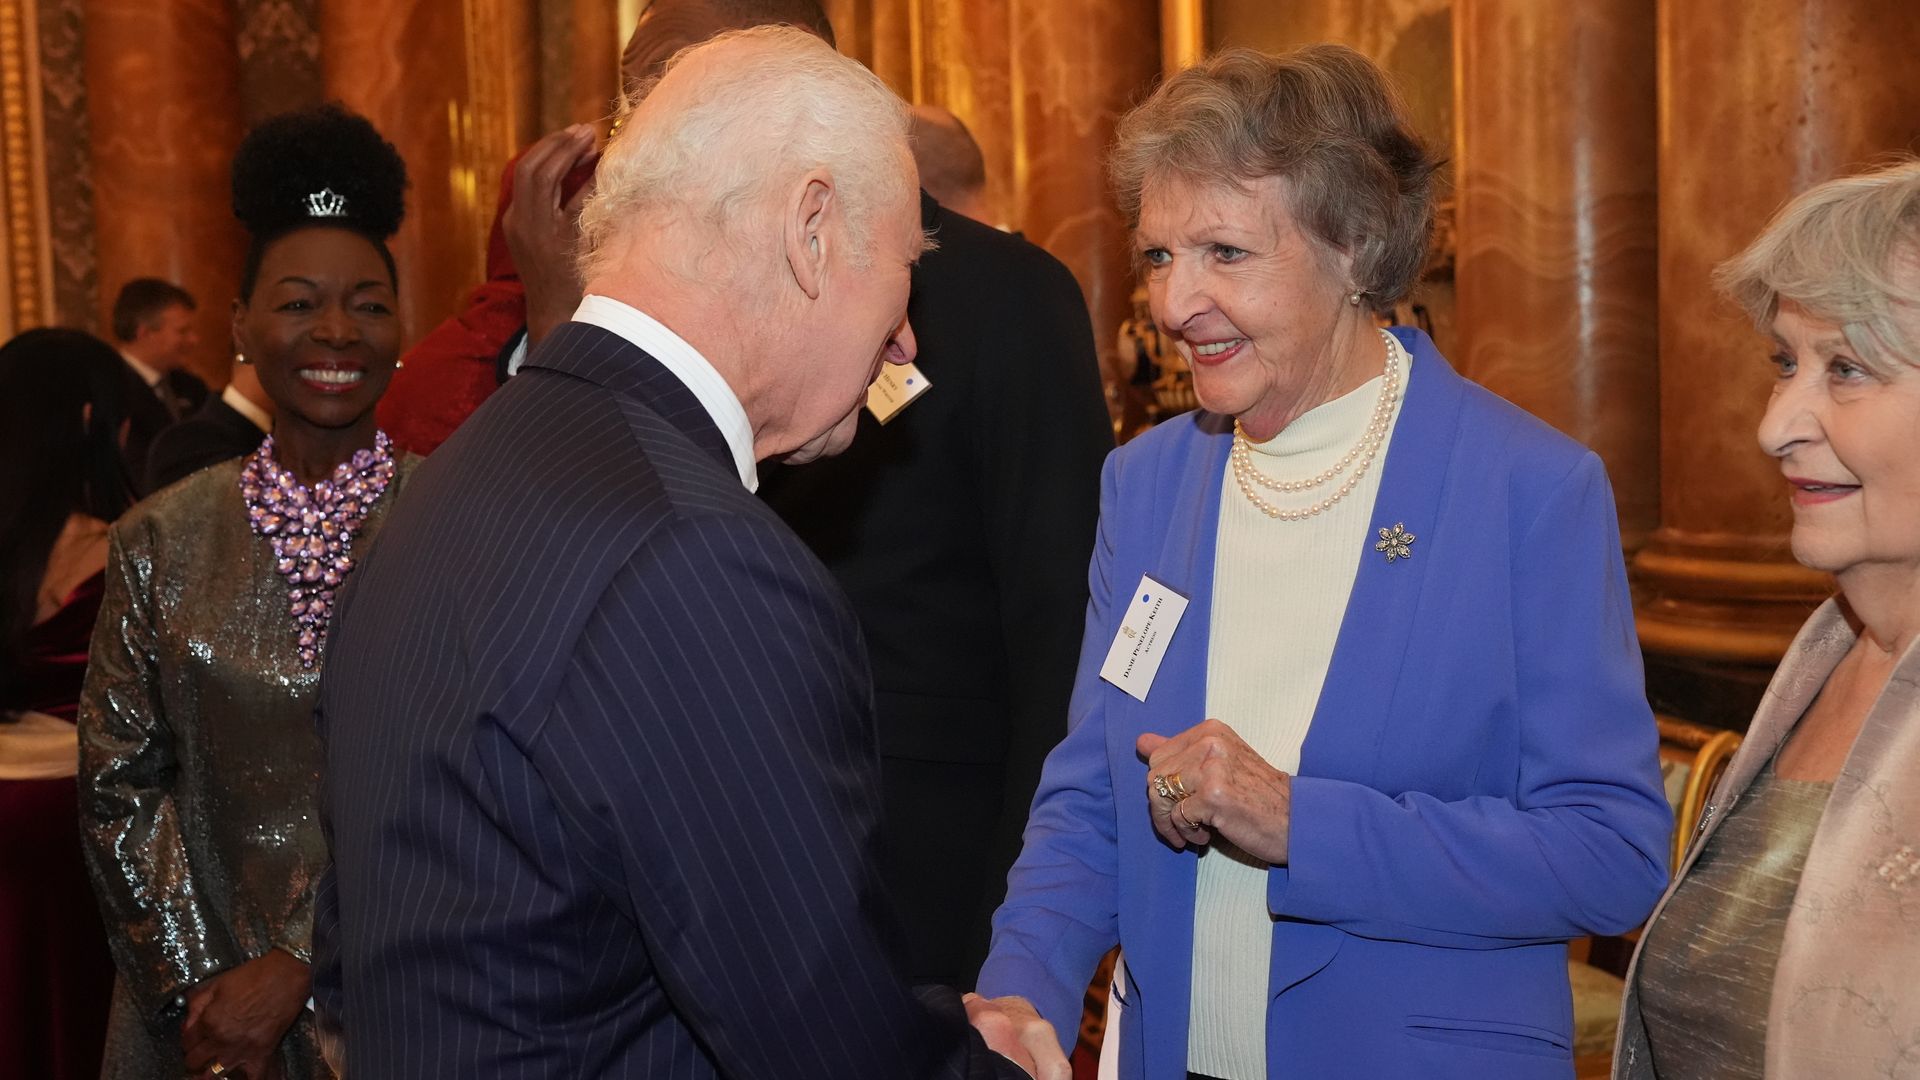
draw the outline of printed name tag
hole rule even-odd
[[[913,363],[902,365],[885,364],[879,375],[869,387],[867,408],[881,424],[885,424],[930,387],[930,382]]]
[[[1101,670],[1101,677],[1144,704],[1168,645],[1188,604],[1188,599],[1144,574],[1139,585],[1128,602],[1128,607]]]

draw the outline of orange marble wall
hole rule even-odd
[[[964,121],[980,146],[987,165],[987,200],[994,224],[1010,221],[1013,196],[1016,131],[1013,94],[1011,19],[1013,0],[968,0],[964,3],[924,4],[921,8],[921,76],[918,100],[947,108]]]
[[[1454,86],[1451,36],[1453,0],[1316,0],[1312,2],[1275,3],[1271,0],[1204,0],[1209,48],[1243,45],[1276,52],[1315,42],[1340,42],[1364,53],[1393,75],[1404,97],[1415,129],[1434,146],[1448,148],[1453,141]]]
[[[392,245],[400,273],[400,299],[406,339],[412,341],[456,309],[465,291],[480,280],[481,252],[475,245],[473,220],[479,200],[476,180],[464,161],[467,82],[465,20],[461,5],[437,0],[330,0],[321,9],[322,66],[327,94],[366,115],[401,152],[411,176],[407,220]]]
[[[537,3],[539,58],[539,127],[542,132],[557,130],[578,122],[590,122],[611,115],[611,103],[618,90],[618,67],[622,45],[618,25],[618,4],[612,0],[541,0]]]
[[[1458,0],[1454,8],[1457,97],[1457,342],[1452,359],[1464,373],[1595,449],[1608,465],[1627,549],[1637,549],[1659,521],[1659,421],[1656,179],[1655,0],[1587,0],[1575,5],[1531,0]]]
[[[197,372],[216,385],[225,383],[228,364],[228,305],[236,293],[245,241],[230,212],[228,169],[242,130],[233,8],[226,0],[86,0],[84,49],[94,188],[95,233],[102,326],[121,283],[138,276],[157,276],[176,281],[197,297],[202,354],[193,364]]]
[[[1106,0],[1024,1],[1014,5],[1012,34],[1013,110],[1016,117],[1011,221],[1073,270],[1087,296],[1097,340],[1109,372],[1120,366],[1113,344],[1119,324],[1129,316],[1133,280],[1129,227],[1114,203],[1104,169],[1117,119],[1149,91],[1160,69],[1157,4]]]
[[[235,0],[238,21],[236,46],[240,62],[240,93],[243,114],[248,125],[287,111],[316,104],[323,99],[318,24],[319,0]]]
[[[1070,267],[1086,294],[1102,358],[1110,374],[1120,365],[1112,344],[1116,329],[1127,316],[1132,281],[1127,228],[1114,205],[1105,178],[1105,161],[1117,117],[1149,91],[1160,70],[1158,0],[826,0],[842,51],[864,62],[908,101],[946,106],[965,122],[983,148],[995,223],[1020,231]]]
[[[1825,580],[1793,564],[1787,544],[1791,516],[1777,464],[1761,453],[1753,435],[1769,391],[1768,344],[1711,286],[1710,271],[1750,241],[1784,200],[1816,183],[1898,150],[1920,151],[1920,20],[1909,0],[1691,0],[1661,5],[1659,30],[1660,123],[1659,202],[1662,524],[1636,566],[1652,594],[1640,612],[1643,642],[1655,650],[1702,658],[1767,662],[1777,658],[1806,610],[1827,588]]]

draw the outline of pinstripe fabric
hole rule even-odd
[[[951,991],[909,992],[899,980],[870,856],[878,787],[867,660],[854,616],[823,566],[737,479],[724,441],[691,393],[645,353],[595,326],[565,326],[426,463],[341,602],[317,715],[327,754],[322,810],[336,864],[319,893],[315,980],[321,1010],[342,1022],[353,1080],[393,1077],[976,1077],[1020,1074],[978,1042]]]

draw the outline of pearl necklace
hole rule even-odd
[[[377,431],[374,449],[359,451],[310,489],[276,461],[272,435],[245,460],[239,481],[253,531],[268,540],[276,558],[275,569],[289,585],[290,611],[297,630],[296,647],[303,668],[315,668],[327,637],[335,591],[353,567],[351,552],[353,539],[394,476],[395,464],[388,435]]]
[[[1264,474],[1254,465],[1251,444],[1239,422],[1235,420],[1235,435],[1230,457],[1230,466],[1238,487],[1253,506],[1270,519],[1303,520],[1320,514],[1351,493],[1365,475],[1380,449],[1390,428],[1400,392],[1400,369],[1397,342],[1384,330],[1380,330],[1387,347],[1387,358],[1380,392],[1368,426],[1359,441],[1334,465],[1310,479],[1295,481],[1276,480]],[[1261,496],[1255,486],[1282,493],[1308,491],[1330,483],[1352,466],[1353,470],[1335,491],[1310,506],[1299,509],[1283,509]]]

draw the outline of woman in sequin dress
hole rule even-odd
[[[394,370],[400,344],[394,264],[385,243],[400,223],[406,179],[403,162],[367,121],[330,106],[276,118],[251,131],[233,163],[234,211],[253,236],[233,317],[238,362],[254,364],[275,407],[274,432],[253,455],[205,469],[133,508],[111,529],[105,591],[80,708],[80,808],[85,850],[119,970],[104,1069],[106,1077],[325,1077],[308,1008],[313,884],[327,857],[313,807],[320,757],[310,721],[334,592],[402,493],[414,459],[394,460],[373,411]]]
[[[1673,886],[1645,930],[1628,981],[1614,1075],[1632,1080],[1915,1078],[1920,1074],[1920,465],[1913,440],[1920,427],[1920,162],[1910,162],[1816,186],[1787,205],[1749,249],[1722,269],[1721,283],[1772,339],[1773,394],[1758,431],[1760,449],[1778,459],[1793,513],[1792,548],[1798,562],[1833,575],[1840,593],[1813,614],[1783,658],[1742,744],[1711,798]]]
[[[0,346],[0,460],[11,463],[0,478],[0,684],[0,1077],[73,1080],[98,1076],[113,969],[79,849],[75,802],[77,735],[74,724],[91,634],[103,589],[108,527],[132,501],[120,436],[132,393],[140,391],[120,357],[104,342],[76,330],[35,328]]]

